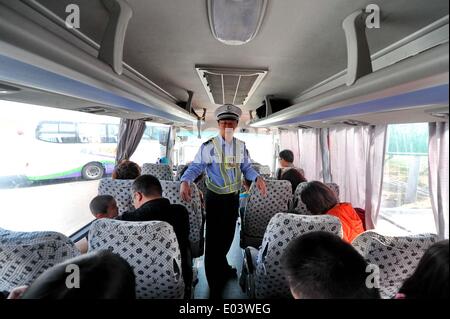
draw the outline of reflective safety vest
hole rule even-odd
[[[210,180],[208,176],[205,178],[207,188],[215,193],[220,194],[227,194],[234,193],[238,192],[241,188],[241,177],[242,173],[240,167],[241,159],[240,152],[237,148],[237,140],[233,138],[233,151],[234,156],[226,156],[224,146],[223,149],[220,141],[217,137],[212,139],[212,142],[214,146],[215,157],[219,162],[220,172],[224,182],[224,186],[219,186]],[[233,183],[227,173],[230,170],[234,170],[234,175],[236,180]]]

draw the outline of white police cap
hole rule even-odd
[[[235,120],[239,121],[239,119],[242,114],[242,112],[240,108],[235,106],[231,104],[226,104],[217,108],[215,112],[216,119],[219,121],[220,120],[228,119]]]

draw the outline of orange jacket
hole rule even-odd
[[[343,230],[343,240],[347,241],[347,242],[351,243],[355,237],[364,231],[363,225],[361,220],[354,209],[350,203],[340,203],[328,211],[327,214],[332,215],[339,218],[341,222]]]

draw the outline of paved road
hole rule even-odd
[[[0,189],[0,227],[7,229],[21,231],[37,231],[48,230],[61,232],[66,235],[70,235],[92,220],[93,218],[89,210],[89,203],[92,198],[97,195],[97,189],[99,181],[72,181],[48,185],[8,189]]]

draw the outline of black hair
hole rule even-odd
[[[279,153],[279,158],[280,158],[290,163],[293,163],[294,161],[294,155],[292,151],[287,149],[283,150]]]
[[[115,200],[113,196],[109,195],[98,195],[92,199],[89,206],[90,208],[91,213],[95,216],[99,214],[105,214],[111,202]]]
[[[141,170],[140,166],[136,163],[128,160],[122,160],[114,169],[112,175],[112,179],[135,179],[141,175]]]
[[[70,259],[47,270],[36,279],[30,286],[23,295],[21,299],[135,299],[135,276],[132,268],[123,258],[107,250],[99,250]],[[79,280],[76,279],[77,270],[74,269],[79,269]]]
[[[280,180],[286,180],[290,182],[292,186],[292,193],[295,193],[295,191],[297,187],[300,183],[305,182],[307,181],[303,175],[295,168],[289,168],[291,169],[284,170],[282,174],[281,175]]]
[[[443,240],[429,247],[422,257],[412,276],[406,279],[399,291],[401,293],[405,294],[406,298],[415,299],[449,299],[449,240]]]
[[[288,245],[282,257],[282,265],[292,291],[301,298],[308,299],[335,299],[342,298],[361,299],[380,298],[378,288],[368,288],[366,285],[366,279],[368,275],[366,271],[367,264],[363,257],[350,245],[334,234],[326,232],[310,232],[294,239]]]
[[[143,195],[147,197],[152,196],[162,196],[162,187],[160,181],[155,176],[151,175],[142,175],[136,179],[133,183],[132,188],[133,192],[139,192],[143,194]]]
[[[338,202],[336,194],[326,185],[318,181],[310,181],[301,192],[301,199],[309,211],[314,215],[318,215],[327,213],[327,211],[334,207]]]

